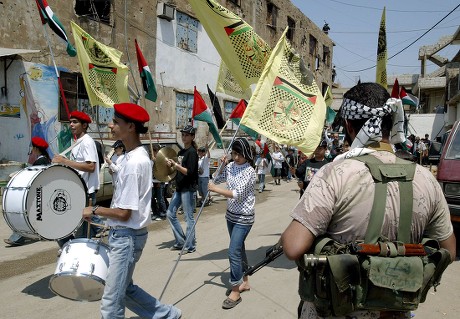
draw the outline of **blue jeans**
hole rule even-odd
[[[111,319],[125,319],[125,307],[136,313],[139,317],[156,319],[165,318],[175,319],[180,315],[180,310],[173,306],[163,304],[158,300],[133,283],[132,278],[136,263],[140,258],[148,236],[147,228],[137,230],[129,228],[115,228],[110,231],[109,238],[109,247],[110,245],[108,274],[106,280],[104,292],[101,302],[101,312],[102,318]]]
[[[195,238],[195,229],[192,233],[194,222],[195,196],[195,191],[188,191],[180,192],[176,191],[173,195],[170,202],[167,212],[167,217],[172,229],[175,239],[175,247],[182,247],[185,245],[185,250],[194,250],[196,245]],[[187,226],[185,235],[181,226],[180,222],[177,217],[177,211],[181,204],[184,211],[184,214]],[[189,240],[186,244],[185,242],[186,238],[189,237],[190,232],[191,234]]]
[[[231,222],[227,220],[227,226],[230,237],[230,242],[228,252],[229,259],[230,265],[230,279],[229,281],[232,286],[240,286],[243,282],[243,273],[249,269],[248,262],[245,250],[245,246],[244,242],[252,227],[252,225],[246,225],[238,224]]]
[[[204,201],[204,197],[207,195],[208,191],[209,177],[199,177],[198,180],[198,191],[200,196]]]
[[[154,197],[155,201],[151,201],[153,206],[156,202],[156,209],[153,209],[155,207],[151,207],[154,215],[161,216],[161,217],[165,216],[166,212],[166,206],[164,198],[164,193],[165,185],[163,182],[158,185],[153,184],[155,185],[152,189],[152,196]]]
[[[263,191],[265,187],[265,174],[258,174],[259,191]]]

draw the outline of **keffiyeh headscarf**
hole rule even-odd
[[[244,138],[238,138],[233,141],[232,146],[232,150],[240,154],[247,160],[252,161],[253,159],[252,153],[248,141]]]
[[[368,119],[356,136],[350,148],[353,149],[359,147],[367,146],[375,142],[379,142],[382,138],[381,127],[383,117],[392,113],[392,119],[393,125],[391,130],[390,139],[392,144],[400,143],[405,141],[404,130],[404,112],[401,100],[394,98],[389,98],[382,107],[376,108],[371,108],[358,102],[348,99],[343,100],[341,108],[341,115],[343,119],[355,120]]]

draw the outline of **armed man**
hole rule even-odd
[[[307,319],[320,318],[410,318],[410,311],[416,309],[420,302],[424,302],[429,289],[438,284],[442,273],[456,255],[456,243],[448,207],[440,186],[430,171],[417,164],[402,160],[395,156],[391,144],[404,142],[403,125],[404,113],[400,99],[393,99],[383,87],[374,83],[360,83],[346,92],[338,115],[340,123],[346,130],[346,139],[351,146],[350,151],[339,156],[316,173],[302,197],[291,213],[292,221],[282,235],[281,240],[284,252],[289,259],[296,260],[300,274],[299,289],[301,300],[299,307],[299,318]]]

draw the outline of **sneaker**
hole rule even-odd
[[[159,217],[157,217],[153,220],[158,221],[162,221],[163,219],[162,218],[158,216]]]
[[[174,245],[170,247],[170,250],[173,251],[182,250],[182,247]]]
[[[182,317],[182,311],[178,308],[176,308],[177,312],[177,314],[176,319],[181,319]]]
[[[23,242],[16,242],[9,239],[4,239],[4,242],[9,245],[12,246],[19,246],[23,245]]]
[[[262,190],[257,191],[260,193],[262,193]]]
[[[184,250],[182,254],[185,255],[185,254],[194,253],[196,250],[196,248],[195,248],[188,250]],[[179,253],[180,255],[180,252]]]

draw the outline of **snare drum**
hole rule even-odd
[[[93,301],[100,300],[102,297],[108,270],[109,260],[108,256],[109,250],[109,246],[99,241],[83,238],[68,241],[63,247],[60,255],[54,275],[50,278],[49,287],[55,294],[68,299],[80,301]]]
[[[80,226],[82,222],[82,210],[88,203],[86,185],[78,173],[70,167],[59,165],[49,166],[31,166],[20,171],[8,182],[3,194],[3,215],[8,226],[14,231],[27,238],[53,240],[62,238],[67,236]]]

